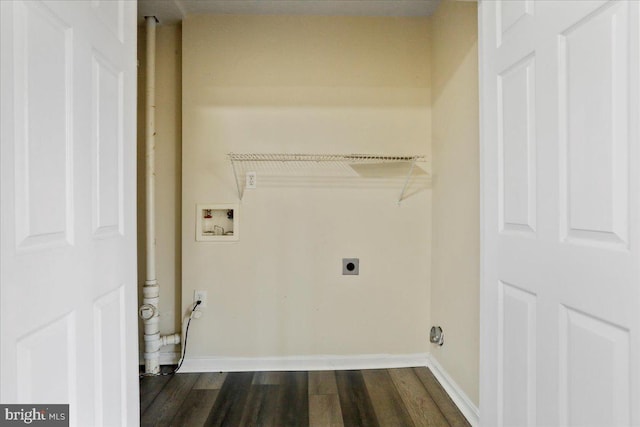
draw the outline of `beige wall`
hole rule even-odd
[[[410,196],[400,208],[396,204],[399,187],[357,188],[334,186],[269,186],[247,191],[240,208],[240,240],[236,243],[195,243],[195,203],[221,203],[238,202],[231,166],[225,155],[230,152],[265,152],[431,154],[429,34],[428,19],[258,16],[198,16],[183,21],[183,222],[182,309],[187,310],[195,289],[207,290],[209,301],[203,317],[190,325],[189,357],[252,357],[316,355],[403,354],[426,352],[429,320],[431,215],[430,189]],[[360,257],[360,276],[341,276],[342,257]]]
[[[479,145],[477,34],[477,3],[444,0],[431,18],[432,104],[434,177],[433,182],[433,226],[431,310],[432,323],[444,327],[445,343],[443,347],[431,346],[432,354],[477,406],[479,401]]]
[[[435,16],[427,20],[398,18],[204,17],[187,19],[183,39],[185,76],[181,83],[181,27],[158,26],[157,160],[158,164],[158,274],[161,285],[162,334],[180,329],[179,311],[188,309],[194,289],[208,289],[210,301],[204,317],[191,325],[189,356],[256,356],[431,352],[474,402],[478,404],[478,268],[479,258],[477,62],[476,3],[443,1]],[[241,240],[237,243],[195,243],[194,216],[196,202],[238,202],[232,172],[224,155],[228,152],[333,152],[430,153],[433,137],[433,218],[431,222],[431,190],[409,197],[399,209],[395,204],[397,188],[317,188],[270,186],[247,191],[241,207]],[[139,283],[144,282],[144,153],[139,149]],[[139,140],[144,142],[144,33],[139,32]],[[362,276],[344,278],[340,274],[341,257],[361,257]],[[446,331],[445,347],[426,346],[426,333],[430,324],[440,324]],[[181,157],[181,84],[184,88],[184,161]],[[181,268],[181,244],[184,248],[184,272]]]
[[[161,334],[180,332],[181,252],[181,199],[180,192],[182,167],[181,161],[181,28],[178,24],[157,26],[156,41],[156,168],[156,236],[157,276],[160,287],[160,326]],[[141,290],[144,283],[146,270],[145,181],[145,96],[146,36],[144,27],[140,27],[138,33],[138,56],[139,62],[138,87],[138,278],[140,285],[140,302],[142,299]],[[162,352],[179,351],[173,346],[162,348]]]

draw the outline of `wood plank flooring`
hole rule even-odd
[[[171,376],[143,377],[140,382],[141,426],[215,426],[238,427],[258,426],[269,427],[377,427],[470,426],[427,367],[391,369],[336,371],[280,372],[190,373]]]

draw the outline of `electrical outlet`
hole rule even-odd
[[[206,308],[207,306],[207,291],[203,290],[195,290],[194,293],[194,299],[193,303],[195,304],[197,301],[201,301],[201,304],[197,307],[200,308]]]
[[[255,189],[256,187],[257,176],[256,172],[252,171],[246,173],[246,188],[249,189]]]

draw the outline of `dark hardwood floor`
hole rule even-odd
[[[170,376],[143,377],[140,381],[141,426],[217,426],[240,427],[246,426],[299,427],[354,427],[358,426],[375,427],[470,426],[427,367],[391,369],[335,371],[284,372],[187,373]]]

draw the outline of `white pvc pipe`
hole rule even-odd
[[[156,27],[157,21],[155,17],[145,17],[146,23],[146,107],[146,176],[145,180],[146,188],[146,231],[147,235],[146,248],[146,278],[147,282],[151,281],[156,282],[155,247],[155,135],[156,131],[155,126],[155,62],[156,40]]]
[[[145,17],[147,38],[146,51],[146,136],[145,144],[146,152],[146,175],[145,179],[146,195],[146,278],[143,290],[143,304],[140,309],[140,314],[144,321],[144,337],[145,349],[144,353],[145,367],[145,374],[158,374],[160,370],[159,357],[161,346],[180,343],[180,334],[174,334],[160,337],[159,324],[159,288],[156,276],[156,253],[155,216],[155,70],[156,28],[157,21],[155,17]]]

